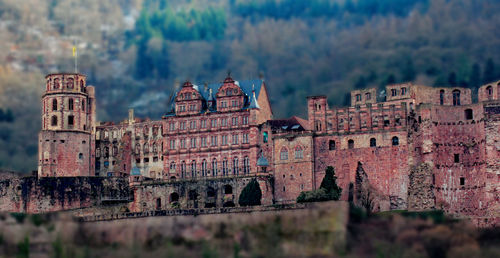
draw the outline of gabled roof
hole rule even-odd
[[[249,80],[234,81],[236,85],[238,85],[246,96],[244,106],[243,108],[248,108],[251,103],[253,94],[253,90],[255,90],[256,99],[258,99],[260,93],[262,88],[262,84],[264,83],[264,79],[251,79]],[[223,81],[218,83],[214,83],[204,84],[205,83],[197,84],[193,83],[193,87],[200,93],[202,97],[205,101],[210,100],[210,90],[212,90],[212,98],[215,99],[215,96],[219,89],[223,85]],[[170,108],[169,112],[173,112],[175,105],[175,98],[182,87],[175,91],[170,100],[169,107]]]
[[[267,121],[267,124],[270,125],[272,130],[291,131],[300,131],[309,130],[309,125],[307,121],[301,118],[294,116],[290,117],[292,118],[284,119],[276,119]]]

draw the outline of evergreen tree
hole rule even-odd
[[[478,63],[474,63],[472,67],[471,72],[469,79],[469,83],[470,87],[475,88],[479,87],[481,83],[481,75],[480,66]]]
[[[342,190],[337,184],[336,181],[337,177],[335,175],[334,169],[332,166],[328,166],[325,172],[325,176],[322,181],[320,187],[321,188],[325,189],[326,193],[331,196],[330,200],[338,200],[340,197]]]
[[[484,84],[489,83],[495,80],[496,78],[495,69],[495,65],[493,59],[489,58],[486,63],[484,72],[483,81]]]
[[[239,205],[242,206],[251,206],[260,205],[261,203],[262,193],[259,185],[256,179],[254,178],[248,183],[242,191],[239,198]]]

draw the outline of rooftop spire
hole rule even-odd
[[[253,108],[260,109],[260,105],[259,107],[255,94],[255,88],[253,83],[252,85],[252,92],[251,101],[249,107],[251,109]]]

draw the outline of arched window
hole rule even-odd
[[[440,105],[444,105],[444,95],[445,91],[444,90],[440,90]]]
[[[144,154],[150,153],[149,152],[149,147],[147,143],[145,143],[143,147]]]
[[[239,174],[239,170],[238,165],[239,167],[239,161],[237,157],[236,156],[233,160],[233,175],[237,175]]]
[[[196,177],[196,172],[197,174],[196,167],[196,161],[194,160],[192,160],[191,167],[191,177],[194,178]]]
[[[79,159],[82,160],[83,160],[83,154],[81,153],[79,153]]]
[[[74,87],[74,80],[71,78],[69,78],[67,82],[67,88],[69,89],[73,89]]]
[[[316,131],[321,131],[322,130],[322,126],[321,121],[315,121],[315,125]]]
[[[158,151],[156,143],[154,143],[153,146],[153,153],[155,153],[155,155]]]
[[[82,80],[80,80],[80,88],[83,93],[84,90],[84,86],[85,88],[84,81]]]
[[[170,198],[170,203],[174,203],[179,201],[179,194],[175,192],[174,191],[171,195],[170,193],[170,197],[169,200]]]
[[[353,149],[354,147],[354,140],[350,139],[348,141],[348,149]]]
[[[68,98],[68,110],[73,110],[74,108],[74,101],[71,97],[69,100]]]
[[[171,173],[175,172],[176,168],[176,163],[175,162],[171,162],[170,165],[170,171]]]
[[[288,160],[288,150],[286,148],[282,148],[280,154],[280,159],[283,160]]]
[[[263,132],[263,142],[266,143],[268,142],[268,133],[267,132]]]
[[[57,120],[57,116],[52,116],[51,119],[51,125],[53,126],[57,126],[58,122]]]
[[[82,100],[82,111],[85,111],[85,102],[86,101]]]
[[[212,174],[213,176],[217,176],[217,171],[218,173],[217,168],[217,160],[214,158],[212,161]]]
[[[365,96],[366,101],[367,100],[371,100],[371,93],[366,93]]]
[[[335,150],[336,149],[336,145],[334,140],[329,140],[329,150]]]
[[[227,176],[228,174],[228,163],[227,158],[225,158],[223,159],[222,168],[223,176]]]
[[[399,144],[399,138],[395,136],[392,138],[392,145],[394,146],[398,146]]]
[[[406,95],[406,91],[407,91],[406,87],[402,87],[401,90],[401,95],[404,95],[402,96]]]
[[[453,104],[454,106],[458,106],[461,105],[460,102],[460,92],[459,90],[455,90],[452,92],[453,96]]]
[[[371,138],[370,141],[370,147],[376,147],[376,139],[375,138]]]
[[[224,194],[232,194],[233,192],[232,186],[230,185],[225,185],[224,188]]]
[[[52,111],[57,111],[57,99],[53,99],[52,102]]]
[[[303,159],[303,150],[301,146],[297,146],[295,149],[295,159]]]
[[[186,174],[186,165],[184,161],[182,161],[181,166],[181,178],[185,178]]]
[[[204,159],[203,158],[201,169],[202,176],[205,177],[207,176],[207,161]]]
[[[244,159],[243,170],[244,168],[244,174],[249,174],[250,170],[249,167],[250,169],[249,164],[249,160],[248,156],[245,156]]]
[[[55,89],[59,89],[60,84],[59,83],[59,79],[57,78],[55,79],[54,80],[54,84],[53,88]]]

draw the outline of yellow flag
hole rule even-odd
[[[76,46],[73,46],[72,52],[73,50],[72,54],[73,52],[73,57],[75,57],[77,53],[76,52]]]

